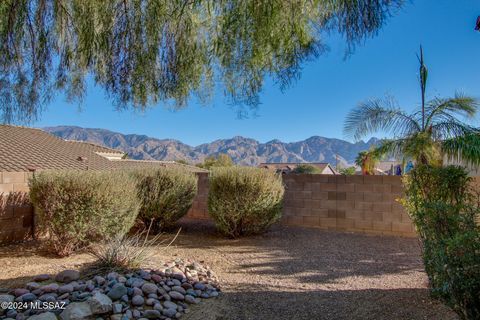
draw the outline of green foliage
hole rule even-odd
[[[60,256],[66,256],[77,250],[85,247],[95,241],[102,240],[124,234],[129,231],[135,220],[139,209],[136,193],[135,182],[128,173],[119,171],[111,172],[89,171],[44,171],[36,174],[29,182],[31,200],[36,209],[39,229],[47,234],[52,249]]]
[[[197,166],[208,170],[215,167],[229,167],[234,165],[234,163],[232,159],[226,154],[219,154],[217,157],[213,156],[208,156],[204,161],[202,164],[198,164]]]
[[[281,217],[282,204],[284,189],[281,176],[270,171],[258,168],[244,167],[223,167],[212,170],[209,178],[210,186],[208,198],[208,210],[219,231],[226,235],[233,238],[244,235],[256,234],[264,232],[267,228]]]
[[[375,34],[403,0],[380,1],[360,0],[258,0],[194,1],[174,0],[170,1],[140,0],[122,1],[86,0],[5,0],[0,2],[0,120],[4,122],[35,120],[48,100],[57,92],[63,92],[69,101],[82,99],[86,90],[86,78],[90,77],[111,96],[118,108],[131,107],[142,110],[148,106],[173,101],[175,109],[184,107],[192,96],[196,96],[203,102],[209,99],[215,87],[214,82],[221,83],[231,103],[256,107],[259,103],[258,94],[262,88],[265,77],[273,77],[284,88],[299,76],[302,62],[325,52],[325,45],[322,40],[326,31],[336,31],[345,36],[349,47]]]
[[[345,175],[355,175],[356,169],[354,166],[350,166],[352,167],[340,168],[339,170],[340,174]]]
[[[477,196],[471,187],[471,181],[464,168],[453,166],[439,167],[420,165],[411,171],[409,175],[404,178],[405,188],[405,197],[402,201],[415,225],[423,243],[423,255],[426,271],[429,277],[432,294],[436,297],[443,299],[450,306],[464,319],[478,319],[480,314],[480,229],[474,220],[480,213],[480,204]]]
[[[89,253],[96,258],[95,266],[95,271],[102,270],[109,270],[107,271],[118,270],[122,271],[129,270],[135,270],[146,266],[151,258],[161,250],[169,247],[177,237],[180,230],[175,237],[169,244],[165,245],[166,241],[159,241],[162,236],[161,234],[149,237],[149,230],[141,232],[132,235],[119,235],[107,240],[100,244],[91,247]]]
[[[296,168],[291,172],[299,174],[305,173],[306,174],[321,174],[321,170],[317,167],[313,165],[309,164],[300,164],[296,166]]]
[[[388,154],[398,157],[402,157],[406,160],[415,160],[416,163],[437,165],[442,163],[444,154],[450,160],[463,161],[476,165],[480,164],[480,129],[458,120],[459,116],[472,120],[478,112],[479,104],[478,100],[458,93],[452,98],[435,98],[429,101],[424,101],[427,77],[428,72],[424,64],[422,51],[420,61],[422,101],[421,108],[409,114],[399,108],[394,100],[390,98],[382,99],[373,99],[361,103],[349,113],[345,121],[344,131],[346,135],[351,136],[357,140],[379,131],[389,133],[395,137],[394,139],[385,139],[377,151],[382,154]]]
[[[380,155],[377,148],[372,150],[368,151],[361,151],[357,156],[355,160],[355,164],[361,167],[362,173],[362,175],[375,175],[375,168],[381,156]]]
[[[197,178],[195,173],[181,169],[173,168],[163,168],[159,169],[148,169],[135,171],[134,174],[138,182],[137,189],[137,193],[141,205],[139,213],[139,218],[148,226],[153,222],[153,231],[156,232],[167,229],[172,228],[178,220],[184,216],[190,208],[197,191]]]

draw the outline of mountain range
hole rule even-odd
[[[208,156],[213,156],[224,153],[229,155],[236,164],[255,166],[263,162],[328,162],[334,165],[337,163],[346,166],[353,163],[355,158],[360,151],[369,149],[371,145],[378,143],[378,139],[372,138],[367,142],[362,141],[354,143],[339,139],[314,136],[302,141],[288,143],[277,140],[262,143],[254,139],[238,136],[228,139],[221,139],[196,146],[191,146],[174,139],[160,139],[138,134],[124,134],[103,129],[85,128],[73,126],[55,126],[42,129],[61,138],[68,140],[86,141],[112,148],[121,150],[128,153],[129,158],[148,160],[185,160],[191,163],[200,163]]]

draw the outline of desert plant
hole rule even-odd
[[[353,166],[350,167],[340,168],[339,171],[340,174],[345,175],[355,175],[356,170],[357,169]]]
[[[153,221],[153,227],[152,231],[156,233],[162,230],[172,228],[178,220],[186,214],[192,205],[195,196],[197,191],[197,178],[195,173],[183,169],[171,168],[161,168],[157,169],[151,169],[139,170],[134,172],[137,182],[137,194],[141,205],[139,213],[139,218],[144,222],[147,227]]]
[[[296,166],[296,168],[291,172],[299,174],[305,173],[306,174],[321,174],[321,170],[317,167],[313,165],[309,164],[300,164]]]
[[[475,216],[480,213],[480,207],[478,199],[471,188],[471,180],[463,168],[454,166],[436,167],[421,165],[411,171],[409,175],[404,177],[405,187],[405,197],[402,201],[414,223],[422,241],[423,247],[423,257],[426,271],[429,278],[432,295],[443,300],[450,306],[464,319],[480,319],[480,229],[475,220]]]
[[[359,166],[360,167],[362,171],[362,175],[375,175],[375,168],[380,158],[380,154],[379,153],[376,149],[371,149],[373,150],[359,152],[355,160],[355,164]]]
[[[224,168],[217,168],[212,171],[209,179],[210,185],[208,199],[208,208],[210,216],[212,217],[219,231],[230,237],[235,237],[264,232],[267,228],[281,217],[282,203],[284,189],[281,176],[270,171],[258,168],[242,167],[226,167]]]
[[[151,224],[147,230],[138,232],[133,235],[124,235],[120,234],[90,248],[89,252],[96,260],[94,267],[94,271],[103,270],[133,270],[146,266],[153,256],[161,250],[169,247],[174,242],[181,230],[179,230],[172,240],[162,239],[163,234],[158,234],[152,237],[149,237]]]
[[[480,164],[480,128],[474,127],[457,119],[464,116],[471,119],[477,114],[479,105],[477,99],[459,94],[452,98],[435,98],[429,101],[425,101],[425,93],[428,72],[423,59],[423,52],[420,51],[420,71],[421,107],[417,110],[410,114],[400,109],[392,99],[375,99],[364,102],[350,112],[346,119],[344,130],[346,135],[358,140],[368,135],[379,131],[393,134],[393,139],[385,139],[376,151],[381,154],[388,154],[403,158],[404,161],[413,160],[419,164],[441,164],[445,155],[449,160],[462,161],[474,164]]]
[[[93,242],[125,234],[133,224],[138,212],[139,205],[136,196],[136,184],[129,174],[120,171],[112,172],[90,171],[44,171],[36,174],[29,182],[31,199],[36,209],[39,230],[45,232],[52,249],[60,256],[66,256],[79,249],[87,246]]]
[[[230,156],[226,154],[218,154],[216,157],[212,155],[213,156],[208,156],[204,161],[203,163],[197,165],[198,167],[203,168],[209,170],[214,167],[227,167],[232,166],[235,164],[234,163]]]

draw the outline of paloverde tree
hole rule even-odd
[[[28,122],[36,119],[50,98],[58,92],[64,93],[69,101],[80,101],[85,93],[87,77],[102,87],[118,108],[130,108],[141,110],[158,103],[172,103],[175,108],[182,108],[193,95],[206,102],[219,82],[229,101],[235,105],[255,106],[259,103],[258,96],[267,75],[276,80],[282,88],[298,77],[303,61],[321,54],[326,48],[322,38],[326,31],[337,31],[345,37],[349,47],[375,34],[392,12],[403,0],[161,0],[2,0],[0,4],[0,122]]]
[[[473,119],[477,113],[480,103],[474,98],[458,93],[452,98],[442,98],[436,97],[426,102],[425,95],[428,75],[428,71],[424,63],[422,48],[419,56],[420,68],[421,106],[417,110],[410,114],[399,108],[394,100],[390,98],[382,99],[372,99],[361,103],[348,114],[345,121],[344,130],[345,135],[352,137],[356,140],[379,131],[392,134],[394,138],[384,140],[380,146],[374,152],[378,154],[388,154],[401,157],[405,160],[413,160],[418,163],[436,165],[441,164],[445,156],[450,160],[463,161],[476,165],[480,164],[480,129],[463,122],[459,118]]]

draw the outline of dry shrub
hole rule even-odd
[[[29,182],[31,199],[36,209],[39,230],[45,232],[48,238],[51,249],[60,256],[66,256],[77,250],[85,247],[94,242],[123,235],[128,231],[135,221],[139,207],[136,195],[136,186],[135,181],[130,174],[120,171],[44,171],[36,174]]]
[[[150,169],[138,170],[134,172],[137,182],[137,194],[141,204],[139,214],[139,218],[148,226],[153,220],[152,231],[158,233],[159,231],[172,228],[179,219],[186,215],[192,204],[197,191],[197,178],[195,173],[183,169],[173,168],[160,168],[158,169]]]
[[[271,171],[259,168],[241,167],[223,167],[212,170],[210,174],[209,181],[210,185],[208,199],[208,208],[210,216],[212,217],[219,231],[230,237],[236,237],[244,235],[255,234],[264,232],[269,226],[280,219],[281,215],[284,190],[281,176]]]

